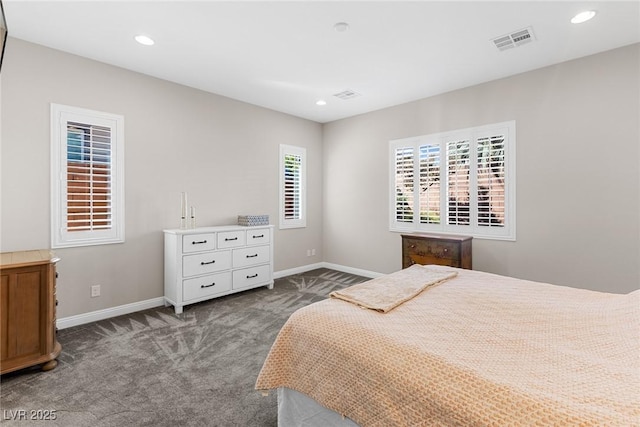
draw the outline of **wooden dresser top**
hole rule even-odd
[[[471,236],[453,235],[442,234],[432,233],[414,233],[408,234],[404,233],[406,234],[402,234],[402,237],[411,238],[434,239],[446,240],[453,241],[463,242],[464,241],[470,240],[473,238]]]
[[[47,249],[43,249],[39,250],[32,250],[0,253],[0,268],[14,268],[26,266],[57,262],[59,259],[54,253]]]

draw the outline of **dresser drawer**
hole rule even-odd
[[[271,280],[270,273],[270,265],[262,265],[260,266],[252,267],[233,271],[233,289],[240,289],[257,285]]]
[[[233,231],[219,232],[217,235],[217,248],[220,249],[238,247],[246,245],[246,232],[243,230],[239,230],[237,231]]]
[[[183,253],[187,253],[205,251],[211,250],[215,249],[216,245],[216,237],[215,233],[204,233],[202,234],[192,234],[183,236],[183,245],[182,247]]]
[[[459,243],[433,240],[427,241],[428,240],[406,239],[407,250],[410,255],[421,256],[425,256],[435,258],[454,259],[458,259],[460,255],[460,250]]]
[[[231,268],[231,255],[230,251],[219,251],[215,252],[211,252],[183,256],[183,276],[188,277],[210,273]]]
[[[270,261],[270,245],[258,246],[238,249],[234,249],[232,257],[233,261],[233,267],[235,268],[267,263]]]
[[[246,235],[246,244],[249,245],[268,244],[270,241],[270,228],[252,228],[247,230]]]
[[[231,290],[232,276],[230,271],[221,273],[189,279],[183,281],[183,300],[186,301],[193,300],[213,295]]]
[[[427,265],[440,265],[454,267],[462,267],[458,259],[453,259],[436,257],[431,255],[409,255],[410,265],[414,264]]]

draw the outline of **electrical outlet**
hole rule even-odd
[[[316,254],[316,249],[314,248],[315,249],[311,249],[311,256],[315,256]]]
[[[91,288],[91,297],[99,297],[100,295],[100,285],[92,285]]]
[[[312,251],[311,249],[307,249],[307,256],[311,256]]]

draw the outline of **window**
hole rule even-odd
[[[280,145],[280,213],[279,228],[299,228],[306,227],[306,149],[287,145]]]
[[[440,232],[470,235],[481,238],[515,240],[515,122],[511,121],[481,127],[391,141],[390,146],[390,231],[411,231]]]
[[[52,228],[52,245],[55,248],[115,243],[124,242],[124,155],[123,151],[124,135],[124,118],[121,116],[55,104],[51,104],[51,142]]]

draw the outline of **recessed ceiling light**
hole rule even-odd
[[[345,22],[339,22],[334,25],[334,30],[338,32],[344,32],[348,30],[349,28],[349,24]]]
[[[135,38],[135,40],[139,43],[143,45],[148,46],[154,45],[154,40],[149,37],[145,35],[136,35]]]
[[[592,10],[588,10],[590,11],[584,11],[576,15],[571,19],[571,23],[576,24],[582,23],[587,21],[593,18],[596,14],[596,12]]]
[[[327,104],[327,102],[325,100],[321,99],[316,102],[316,105],[321,106],[323,106]]]

